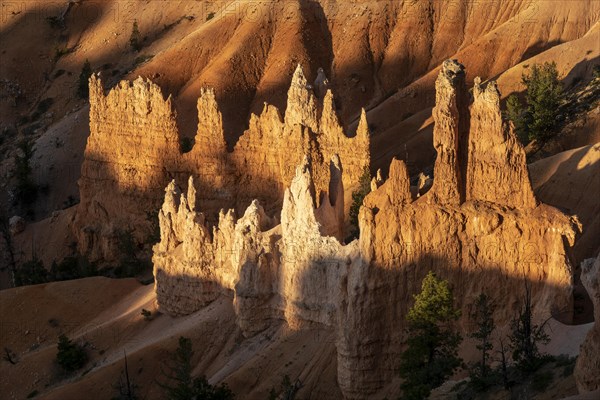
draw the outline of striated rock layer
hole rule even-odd
[[[235,220],[232,211],[220,213],[218,225],[211,232],[201,211],[204,203],[196,201],[196,188],[190,179],[187,195],[180,194],[175,183],[169,184],[160,216],[161,242],[153,248],[157,298],[160,308],[175,315],[196,311],[221,294],[232,295],[239,327],[248,337],[281,320],[298,330],[317,323],[336,329],[338,383],[346,399],[368,399],[398,377],[398,361],[405,338],[404,319],[423,278],[431,269],[452,284],[457,304],[464,313],[459,326],[465,330],[470,309],[477,296],[484,291],[500,304],[495,315],[498,325],[507,323],[521,306],[527,283],[531,289],[535,318],[546,318],[550,313],[568,320],[571,308],[571,270],[565,245],[573,243],[575,221],[553,208],[536,202],[531,190],[523,150],[510,128],[501,121],[498,87],[492,82],[483,88],[477,80],[471,107],[464,84],[464,68],[455,61],[446,61],[438,78],[435,141],[438,153],[433,187],[415,200],[411,192],[407,168],[403,161],[393,160],[387,181],[375,182],[359,213],[360,239],[344,246],[340,240],[343,222],[345,160],[334,154],[326,171],[315,168],[315,154],[307,151],[284,195],[280,224],[268,217],[258,202],[253,202],[240,219]],[[296,118],[310,126],[314,114],[297,111]],[[327,192],[317,189],[329,181]]]
[[[593,302],[594,308],[594,318],[595,322],[582,345],[574,373],[576,382],[580,393],[596,391],[600,389],[600,292],[600,255],[595,259],[587,259],[582,264],[581,280],[585,287]]]
[[[326,78],[321,73],[317,78],[318,91],[325,91],[321,101],[316,98],[299,65],[289,88],[287,109],[283,120],[277,107],[266,104],[261,114],[251,116],[248,129],[236,144],[232,152],[227,151],[222,117],[212,89],[203,89],[197,105],[199,121],[193,149],[183,155],[179,147],[179,134],[176,124],[176,114],[170,97],[165,100],[158,86],[141,78],[133,82],[123,81],[105,96],[99,76],[90,78],[90,133],[79,183],[81,199],[73,225],[81,251],[92,259],[110,260],[116,258],[117,236],[120,231],[130,230],[142,243],[151,229],[151,212],[159,208],[163,189],[172,178],[181,185],[191,175],[195,177],[196,195],[209,222],[216,223],[220,208],[234,208],[240,213],[256,198],[271,213],[281,209],[284,190],[291,183],[295,167],[306,153],[311,157],[310,166],[316,193],[329,191],[329,162],[335,154],[344,165],[343,186],[348,190],[356,185],[364,168],[369,166],[370,155],[368,126],[364,112],[355,137],[348,137],[341,126],[336,112],[333,94],[327,88]],[[341,210],[348,209],[350,202],[340,198]],[[346,190],[348,200],[351,191]]]

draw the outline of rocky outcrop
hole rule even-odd
[[[79,182],[81,199],[73,224],[81,252],[94,260],[113,260],[117,257],[118,237],[121,231],[130,231],[139,242],[145,242],[152,227],[150,214],[160,207],[163,189],[173,178],[181,187],[190,175],[194,177],[197,190],[196,195],[208,222],[213,225],[218,222],[219,210],[233,208],[239,215],[256,199],[260,199],[262,205],[271,215],[281,210],[285,188],[289,186],[295,174],[294,169],[307,153],[311,158],[310,166],[316,192],[316,202],[321,203],[321,193],[329,192],[329,173],[331,159],[336,156],[345,169],[340,179],[347,190],[356,185],[364,168],[370,162],[368,126],[365,115],[355,137],[347,137],[339,122],[332,93],[327,88],[327,80],[321,72],[317,78],[320,90],[327,90],[321,101],[316,98],[299,65],[294,74],[288,94],[288,106],[283,120],[277,107],[266,104],[260,114],[251,116],[248,130],[240,137],[232,152],[227,150],[222,117],[212,89],[203,89],[197,104],[199,121],[194,146],[188,153],[181,154],[175,111],[170,97],[165,100],[159,87],[148,80],[139,78],[133,82],[124,81],[105,95],[100,78],[94,75],[90,80],[90,132]],[[344,191],[347,201],[338,203],[349,207],[350,192]]]
[[[490,82],[486,87],[482,87],[480,79],[476,77],[473,89],[474,100],[470,110],[470,127],[468,139],[467,167],[466,176],[466,200],[482,200],[515,208],[523,209],[534,208],[536,204],[528,174],[525,153],[512,130],[512,126],[503,121],[500,109],[500,94],[495,82]]]
[[[431,113],[434,120],[433,143],[437,156],[434,171],[435,180],[431,190],[431,199],[437,203],[459,205],[465,196],[459,191],[462,184],[462,163],[464,156],[460,151],[466,148],[458,146],[459,140],[463,141],[466,136],[464,128],[467,123],[463,120],[469,116],[465,106],[467,95],[465,81],[465,74],[463,66],[454,60],[448,60],[443,63],[441,71],[436,81],[436,105]]]
[[[595,322],[593,328],[589,331],[585,340],[581,347],[574,373],[575,379],[580,393],[587,392],[591,392],[600,389],[600,288],[600,256],[595,259],[587,259],[582,264],[581,280],[585,287],[593,302],[594,310],[594,318]]]
[[[280,223],[267,217],[258,202],[253,202],[240,219],[235,220],[233,211],[221,212],[218,225],[210,232],[203,214],[191,205],[196,192],[190,180],[187,196],[179,195],[175,183],[169,184],[160,217],[162,237],[154,252],[157,299],[162,310],[176,314],[193,312],[222,293],[232,296],[239,326],[248,337],[282,320],[296,330],[320,324],[336,329],[338,383],[346,399],[371,398],[398,376],[398,361],[405,340],[404,319],[424,276],[431,271],[451,282],[457,304],[467,317],[476,297],[484,291],[500,305],[494,315],[497,325],[507,324],[522,304],[526,284],[531,289],[535,319],[547,318],[550,313],[568,320],[571,307],[572,276],[565,243],[574,243],[574,221],[554,208],[535,202],[531,190],[521,147],[501,120],[495,84],[477,85],[470,111],[464,96],[464,69],[459,63],[446,61],[437,84],[439,104],[436,108],[436,147],[439,151],[432,189],[420,195],[412,192],[405,162],[393,159],[387,180],[375,179],[359,213],[360,239],[345,245],[341,244],[345,187],[344,176],[348,167],[342,157],[330,156],[327,171],[320,167],[331,139],[350,140],[333,134],[339,125],[335,119],[320,120],[321,154],[308,145],[284,193]],[[265,124],[271,119],[261,116],[254,120],[253,134],[270,135]],[[367,133],[364,114],[355,141]],[[490,188],[486,180],[495,173],[498,177],[496,187]],[[312,112],[296,111],[300,119],[312,117]],[[466,330],[467,318],[461,319],[458,328]],[[332,106],[325,94],[323,110]],[[250,143],[261,143],[261,139],[246,140]],[[266,107],[263,116],[274,111]],[[284,124],[283,131],[295,131]],[[489,143],[491,147],[482,146],[479,141]]]
[[[298,168],[289,188],[285,193],[280,225],[275,226],[277,221],[266,216],[258,201],[252,202],[242,217],[236,220],[233,211],[220,213],[218,225],[210,232],[203,214],[191,202],[196,193],[193,178],[189,180],[187,194],[181,194],[174,181],[167,186],[164,203],[160,212],[161,240],[154,248],[153,260],[157,301],[161,309],[172,314],[187,314],[197,310],[216,298],[220,294],[232,294],[239,326],[247,336],[265,329],[274,320],[285,320],[293,327],[299,328],[306,324],[321,323],[330,326],[335,325],[335,311],[340,292],[340,271],[346,268],[350,257],[344,254],[357,246],[343,247],[335,236],[343,224],[343,215],[339,211],[342,198],[325,193],[320,207],[316,207],[309,159],[305,158]],[[339,195],[341,188],[339,161],[334,158],[331,169],[332,185]]]

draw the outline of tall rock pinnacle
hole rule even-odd
[[[434,126],[433,135],[433,144],[437,154],[434,170],[434,182],[430,194],[434,202],[441,204],[453,204],[457,205],[461,203],[461,155],[459,151],[460,121],[462,116],[458,106],[463,100],[458,98],[466,92],[464,67],[455,60],[445,60],[436,82],[436,105],[433,111]]]

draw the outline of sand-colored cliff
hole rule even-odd
[[[190,179],[187,195],[181,195],[174,182],[168,185],[160,216],[162,240],[153,250],[158,304],[166,312],[183,315],[199,309],[222,293],[232,295],[238,325],[247,337],[283,320],[295,330],[318,324],[336,328],[338,383],[346,398],[365,398],[386,386],[398,376],[397,361],[404,344],[404,318],[425,274],[432,270],[452,283],[458,305],[466,316],[478,293],[485,292],[501,305],[496,314],[498,324],[507,323],[522,303],[526,283],[532,291],[536,319],[552,314],[559,318],[570,319],[572,275],[565,243],[573,244],[576,222],[552,207],[535,203],[527,173],[523,150],[509,127],[501,121],[498,90],[493,82],[482,88],[477,81],[473,102],[469,105],[462,66],[455,61],[446,61],[438,79],[436,143],[439,152],[432,189],[414,201],[405,162],[393,160],[388,179],[366,197],[359,218],[361,238],[345,246],[339,239],[339,228],[343,223],[339,200],[343,198],[344,161],[332,156],[327,178],[331,183],[326,194],[314,191],[321,176],[315,175],[310,152],[299,165],[285,193],[279,225],[276,214],[270,219],[257,201],[250,205],[243,216],[236,220],[231,212],[221,212],[218,225],[210,232],[195,193],[194,184]]]
[[[332,93],[327,91],[322,100],[318,100],[299,65],[289,88],[287,109],[283,120],[277,107],[266,104],[259,115],[252,115],[248,129],[234,146],[233,151],[228,151],[223,128],[223,119],[215,98],[215,92],[210,89],[203,90],[197,104],[199,122],[192,151],[181,153],[175,110],[170,97],[165,100],[159,87],[148,80],[139,78],[133,82],[124,81],[105,95],[100,78],[94,75],[90,80],[90,132],[79,182],[81,199],[73,224],[81,252],[97,260],[110,260],[116,257],[117,236],[120,231],[132,231],[138,241],[143,242],[151,227],[150,213],[159,208],[164,187],[172,178],[181,185],[191,174],[195,179],[198,199],[207,218],[213,223],[217,222],[219,209],[234,208],[241,214],[256,197],[271,214],[280,211],[285,188],[291,183],[295,168],[307,153],[311,158],[310,166],[316,193],[329,191],[329,171],[331,158],[336,154],[344,168],[344,173],[340,175],[347,198],[370,159],[368,126],[364,116],[354,137],[348,137],[339,122]],[[323,89],[323,76],[317,78],[317,82]],[[344,202],[342,197],[339,202],[344,210]]]

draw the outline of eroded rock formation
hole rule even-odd
[[[571,307],[571,271],[564,243],[573,243],[575,221],[550,206],[535,203],[524,162],[524,152],[510,128],[501,121],[497,87],[493,82],[484,87],[477,81],[471,108],[464,83],[464,68],[455,61],[445,62],[437,83],[435,145],[438,152],[433,188],[419,197],[412,195],[406,164],[394,159],[387,181],[376,180],[359,213],[360,239],[343,246],[339,239],[343,222],[344,175],[347,169],[343,158],[331,155],[327,171],[314,167],[324,160],[310,150],[296,169],[284,196],[280,225],[254,201],[238,221],[231,212],[221,213],[218,225],[210,232],[201,213],[202,201],[190,207],[196,189],[190,180],[187,195],[180,195],[174,183],[169,185],[160,217],[162,238],[154,253],[157,298],[160,308],[175,314],[194,312],[220,293],[231,294],[235,305],[238,323],[245,335],[251,335],[281,320],[298,330],[316,323],[336,328],[338,382],[346,399],[370,398],[398,376],[398,359],[403,348],[405,316],[424,276],[432,270],[452,284],[458,305],[467,317],[476,297],[484,291],[500,304],[495,315],[498,325],[506,324],[521,306],[527,283],[531,289],[535,318],[546,318],[550,313],[568,320]],[[303,121],[311,120],[313,114],[296,105],[296,118]],[[312,105],[313,101],[296,86],[294,96]],[[468,321],[463,317],[459,327],[465,329]],[[490,188],[489,180],[494,178],[496,187]],[[360,129],[366,129],[363,115]],[[320,129],[336,123],[322,123]],[[328,108],[326,93],[323,110]]]
[[[369,167],[369,130],[364,114],[355,137],[348,137],[340,125],[331,91],[327,90],[327,80],[321,72],[317,78],[319,90],[324,90],[322,101],[316,98],[299,65],[289,88],[287,109],[283,120],[277,107],[266,104],[261,114],[251,116],[249,128],[239,139],[231,153],[227,149],[222,117],[212,89],[203,89],[198,100],[198,125],[194,147],[187,153],[181,154],[175,111],[170,97],[165,100],[158,86],[140,77],[133,82],[123,81],[105,96],[99,76],[90,78],[90,133],[79,183],[81,199],[73,225],[81,252],[96,260],[112,260],[116,257],[118,232],[130,230],[140,243],[151,230],[151,212],[159,208],[164,187],[173,179],[181,186],[190,175],[195,178],[196,192],[206,219],[216,225],[219,209],[234,208],[239,214],[257,198],[270,214],[281,211],[284,191],[291,183],[295,168],[307,153],[311,158],[310,167],[316,194],[329,191],[329,170],[332,157],[337,156],[345,169],[341,178],[344,188],[350,189],[356,185],[365,166]],[[345,190],[348,200],[351,191]],[[322,200],[318,194],[317,203]]]
[[[188,314],[207,304],[221,294],[232,293],[239,324],[244,334],[251,335],[266,328],[274,320],[284,320],[297,329],[312,322],[335,326],[335,312],[340,294],[340,275],[352,258],[348,253],[357,246],[342,246],[336,237],[343,223],[341,188],[339,161],[335,156],[331,163],[332,194],[324,193],[319,208],[315,206],[314,188],[309,158],[305,158],[298,167],[289,189],[285,193],[280,224],[267,216],[258,201],[252,202],[242,217],[236,220],[232,210],[220,213],[218,225],[209,231],[204,215],[191,203],[196,193],[193,178],[189,180],[187,194],[180,193],[174,181],[167,186],[164,204],[159,214],[161,229],[161,242],[154,247],[154,269],[157,300],[162,309],[172,314]]]
[[[587,259],[582,264],[581,280],[585,287],[593,302],[594,310],[594,326],[588,333],[584,342],[581,347],[574,374],[577,385],[580,393],[587,392],[591,392],[600,389],[600,294],[600,255],[595,259]]]

